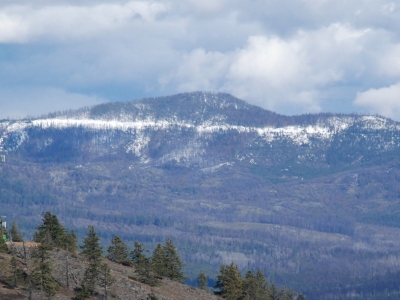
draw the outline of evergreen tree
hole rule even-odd
[[[134,249],[131,253],[131,257],[133,262],[137,276],[137,280],[139,281],[153,286],[157,284],[158,282],[153,271],[151,261],[144,253],[149,251],[144,249],[143,244],[139,243],[135,241],[134,244]]]
[[[242,293],[242,279],[239,271],[236,265],[232,262],[230,265],[226,265],[222,264],[220,268],[220,273],[217,277],[217,280],[215,284],[215,288],[219,289],[219,294],[225,299],[232,300],[236,300],[240,298]]]
[[[64,239],[65,241],[66,248],[69,252],[74,253],[77,251],[78,247],[78,239],[73,229],[68,234],[67,232]]]
[[[164,249],[161,244],[157,244],[157,245],[153,252],[151,259],[152,268],[156,276],[160,278],[167,276],[167,273],[165,261],[165,254]]]
[[[91,294],[90,292],[84,284],[82,284],[81,287],[76,287],[74,290],[75,295],[74,300],[84,300],[89,299]]]
[[[250,271],[247,272],[244,279],[243,280],[243,293],[241,299],[246,300],[260,300],[269,299],[269,292],[268,288],[267,283],[264,276],[260,270],[258,270],[256,275],[255,275]]]
[[[7,261],[0,256],[0,276],[3,276],[8,274],[7,265]]]
[[[19,231],[19,229],[16,222],[14,221],[13,220],[12,226],[10,232],[12,242],[23,242],[23,238]]]
[[[270,300],[280,300],[280,292],[278,288],[273,284],[271,284],[270,289]]]
[[[207,290],[208,288],[208,279],[205,274],[201,269],[197,278],[197,280],[198,288],[203,290]]]
[[[89,265],[84,274],[84,278],[83,278],[81,291],[84,290],[84,286],[92,295],[94,294],[95,286],[99,276],[100,270],[99,271],[102,261],[102,248],[100,245],[99,238],[92,225],[89,225],[86,234],[86,236],[83,241],[83,246],[81,246],[82,254],[86,256],[89,260]]]
[[[257,287],[256,299],[269,299],[270,297],[270,292],[268,286],[268,284],[263,273],[262,273],[260,269],[258,269],[256,273]]]
[[[184,275],[182,269],[184,265],[180,258],[176,248],[173,243],[171,239],[167,239],[167,240],[163,247],[164,252],[164,256],[166,276],[169,279],[180,282],[183,280],[187,279]]]
[[[129,254],[127,245],[118,236],[114,236],[112,240],[111,245],[109,246],[107,251],[108,253],[107,257],[108,259],[117,263],[126,265],[130,265],[129,258],[128,259]]]
[[[281,291],[280,299],[285,300],[293,300],[293,299],[295,295],[292,290],[284,288]]]
[[[65,240],[66,230],[61,224],[56,216],[50,212],[46,212],[42,220],[42,224],[37,227],[37,231],[34,234],[34,241],[39,243],[48,245],[52,248],[53,247],[61,247],[65,249]]]
[[[34,241],[39,243],[48,245],[52,248],[55,247],[59,247],[63,249],[67,249],[72,252],[75,252],[77,249],[77,237],[72,229],[69,234],[64,227],[59,221],[56,215],[55,215],[50,212],[46,212],[43,218],[41,225],[37,226],[37,230],[34,234]]]
[[[11,275],[10,279],[12,288],[16,288],[19,282],[23,280],[23,271],[19,266],[18,261],[14,255],[13,254],[10,260]]]
[[[32,274],[34,285],[45,293],[50,300],[55,294],[58,287],[57,283],[54,279],[51,274],[52,270],[52,265],[49,259],[50,257],[48,251],[50,246],[44,245],[39,245],[37,249],[32,253],[32,257],[34,260],[34,266]]]
[[[91,295],[94,295],[95,289],[96,284],[99,278],[101,262],[92,261],[89,265],[85,270],[84,275],[82,282],[82,286],[85,286]]]
[[[104,288],[104,299],[107,300],[108,298],[108,290],[110,286],[114,283],[114,280],[111,274],[111,272],[110,268],[107,263],[102,263],[99,269],[99,285]]]
[[[245,274],[245,278],[243,280],[243,293],[241,297],[241,299],[246,300],[259,300],[256,298],[257,290],[257,280],[256,276],[251,272],[253,271],[249,271]]]
[[[4,241],[4,236],[6,236],[6,232],[4,228],[1,225],[0,227],[0,253],[7,253],[8,251],[8,247],[5,240]]]
[[[89,225],[87,229],[86,236],[83,241],[83,245],[80,247],[82,251],[80,252],[83,254],[91,261],[97,261],[101,260],[103,250],[100,244],[100,240],[93,226]]]

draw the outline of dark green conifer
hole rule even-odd
[[[90,293],[92,295],[94,295],[95,289],[96,284],[99,278],[100,270],[100,268],[101,262],[91,261],[88,266],[85,270],[84,275],[82,282],[82,286],[84,285]]]
[[[260,300],[256,298],[257,290],[257,280],[256,276],[251,272],[253,271],[248,271],[245,275],[244,279],[243,280],[243,293],[240,299],[245,300]]]
[[[151,262],[150,258],[146,257],[145,253],[149,251],[142,246],[144,245],[135,241],[134,244],[134,249],[131,253],[131,257],[133,262],[133,266],[135,267],[135,271],[137,275],[136,277],[138,281],[152,285],[152,286],[157,285],[158,282],[154,272],[153,271]]]
[[[13,221],[12,226],[10,232],[12,242],[23,242],[23,238],[19,231],[18,225],[17,225],[16,221]]]
[[[197,284],[199,289],[206,290],[208,289],[208,279],[205,274],[201,269],[197,278]]]
[[[250,271],[247,272],[244,279],[243,280],[243,293],[241,299],[246,300],[260,300],[269,299],[269,290],[264,276],[260,270],[258,270],[256,275],[255,275]]]
[[[256,299],[268,299],[270,298],[270,294],[268,286],[268,284],[263,273],[258,269],[256,273],[257,288]]]
[[[37,226],[37,230],[34,234],[34,241],[39,243],[48,245],[52,248],[53,247],[61,247],[65,249],[65,240],[66,230],[61,224],[56,216],[50,212],[46,212],[43,218],[41,225]]]
[[[108,264],[107,263],[103,263],[100,265],[99,272],[99,284],[104,290],[104,295],[103,299],[106,300],[108,299],[108,290],[110,287],[114,282],[114,278],[112,277],[110,268]]]
[[[280,300],[280,292],[278,288],[273,284],[271,284],[270,289],[270,300]]]
[[[49,260],[50,256],[48,252],[50,246],[41,244],[32,254],[32,258],[34,259],[34,267],[32,273],[33,282],[36,288],[41,289],[50,300],[55,294],[59,286],[52,276],[51,274],[52,270],[52,265]]]
[[[218,276],[217,275],[217,280],[215,284],[215,288],[219,289],[219,293],[224,299],[233,300],[238,300],[242,294],[242,279],[239,271],[236,265],[232,262],[230,265],[226,265],[222,264],[220,268],[220,272]]]
[[[83,245],[80,247],[82,251],[80,252],[83,254],[91,261],[96,261],[101,260],[103,250],[100,244],[100,240],[96,232],[95,231],[94,226],[90,225],[89,225],[87,229],[86,236],[83,240]]]
[[[107,253],[108,251],[107,257],[108,259],[117,263],[126,265],[130,265],[129,258],[129,253],[127,245],[124,243],[122,239],[117,236],[115,236],[112,240],[111,244],[108,248]]]
[[[37,230],[34,234],[34,241],[43,244],[52,245],[56,243],[61,239],[62,239],[65,233],[65,229],[59,222],[57,217],[50,212],[46,212],[42,220],[42,224],[37,226]]]
[[[167,240],[163,247],[164,252],[165,270],[166,274],[165,277],[172,280],[180,282],[183,280],[187,279],[184,275],[183,271],[182,270],[184,266],[184,265],[179,256],[178,252],[171,239],[167,239]]]
[[[87,287],[83,284],[82,283],[81,287],[76,287],[74,290],[75,295],[74,300],[85,300],[90,298],[91,294]]]
[[[161,244],[157,244],[157,245],[153,252],[151,259],[152,268],[157,277],[161,278],[167,276],[166,266],[165,259],[165,254],[164,249]]]
[[[74,253],[77,251],[78,247],[78,239],[73,229],[68,233],[66,233],[65,238],[65,242],[66,248],[64,249],[68,249],[69,252]]]
[[[292,290],[284,288],[281,291],[280,295],[280,299],[285,300],[291,300],[293,299],[295,295]]]
[[[18,261],[14,255],[13,254],[10,260],[10,268],[11,274],[10,278],[11,286],[14,288],[16,288],[19,282],[21,282],[23,279],[23,271],[19,266],[19,265]]]
[[[8,247],[5,240],[4,241],[4,236],[6,236],[6,232],[4,228],[0,226],[0,253],[7,253],[8,251]]]
[[[86,236],[83,241],[83,246],[81,246],[82,254],[86,256],[89,260],[89,266],[85,271],[81,290],[83,290],[83,285],[92,295],[94,294],[95,286],[97,282],[99,276],[100,270],[99,271],[102,261],[102,248],[100,245],[99,238],[92,225],[89,225],[86,234]]]

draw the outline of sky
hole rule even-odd
[[[157,1],[66,0],[0,0],[0,118],[17,118],[94,105],[99,103],[169,95],[183,92],[200,91],[226,92],[255,105],[287,115],[322,112],[378,114],[400,121],[400,3],[396,1],[372,0],[184,0]]]

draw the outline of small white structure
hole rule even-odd
[[[5,163],[5,159],[6,159],[5,155],[0,155],[0,161],[1,163]]]
[[[7,218],[5,216],[1,216],[0,219],[0,226],[4,228],[5,230],[7,227],[7,225],[5,219]]]

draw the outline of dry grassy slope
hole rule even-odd
[[[162,300],[216,300],[220,298],[208,292],[204,291],[176,282],[164,279],[158,287],[152,287],[130,279],[128,276],[133,274],[134,269],[108,261],[115,282],[109,291],[109,299],[144,300],[150,299],[150,293]],[[67,251],[56,249],[51,252],[51,258],[53,265],[53,276],[61,286],[54,299],[67,300],[72,299],[74,295],[73,291],[83,277],[84,271],[88,263],[82,255],[79,254],[71,256],[69,253],[69,282],[70,286],[67,290],[66,273],[66,267]],[[6,274],[9,269],[10,254],[0,254],[0,261],[1,266],[0,277],[0,299],[16,299],[28,299],[28,292],[21,288],[11,289],[6,284],[7,279]],[[20,244],[12,248],[21,263],[23,260],[23,250]],[[92,299],[103,299],[103,291],[101,287],[97,287],[98,294]],[[45,296],[38,291],[35,291],[33,299],[45,299]],[[27,251],[32,251],[32,248]]]

